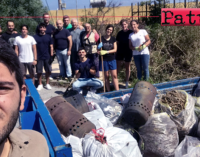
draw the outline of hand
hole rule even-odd
[[[146,45],[141,46],[139,47],[139,51],[141,51],[146,48]]]
[[[102,42],[100,43],[99,44],[98,46],[97,49],[101,49],[103,47],[103,43]]]
[[[84,72],[84,68],[82,67],[79,68],[79,73],[83,73]]]
[[[79,29],[82,30],[85,28],[81,25],[79,25]]]
[[[17,31],[13,31],[12,34],[17,34],[18,32]]]
[[[33,63],[33,65],[37,65],[37,61],[35,61],[37,60],[33,61],[32,65]]]
[[[51,57],[53,57],[53,54],[51,54]]]
[[[135,49],[133,49],[139,51],[139,47],[135,47]]]
[[[100,51],[98,51],[97,52],[100,56]]]
[[[100,53],[100,55],[103,55],[108,54],[108,51],[104,50],[101,50]]]
[[[96,33],[98,32],[94,29],[93,28],[93,33],[97,34]]]
[[[71,50],[68,50],[67,55],[70,56],[71,54]]]

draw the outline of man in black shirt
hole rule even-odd
[[[55,30],[55,27],[49,23],[50,19],[50,17],[48,13],[44,13],[46,14],[43,14],[43,18],[44,22],[46,25],[46,33],[45,31],[46,34],[51,36],[51,34],[52,36]],[[36,29],[36,34],[40,34],[39,24]]]
[[[15,26],[13,21],[9,20],[8,22],[7,20],[7,31],[6,32],[2,34],[2,39],[4,39],[8,44],[9,42],[10,46],[14,48],[13,42],[14,44],[15,37],[19,36],[21,34],[19,34],[14,30]]]

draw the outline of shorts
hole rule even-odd
[[[104,71],[115,70],[117,69],[116,60],[111,60],[113,61],[103,61],[104,67]],[[101,60],[99,62],[99,70],[102,71],[102,67]]]
[[[29,75],[32,77],[34,77],[35,73],[35,65],[34,65],[31,63],[21,63],[21,68],[23,76],[25,76],[27,72],[27,68],[28,69]]]
[[[125,53],[121,52],[117,52],[116,55],[116,60],[119,61],[131,62],[132,58],[132,51],[128,50],[130,51],[123,52]]]
[[[36,70],[37,73],[43,73],[43,66],[44,68],[46,73],[51,73],[52,69],[50,64],[49,63],[49,59],[47,60],[39,60],[37,61]]]

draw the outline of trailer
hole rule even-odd
[[[62,138],[60,133],[49,112],[42,100],[40,96],[32,82],[32,80],[28,79],[24,81],[27,87],[27,94],[24,106],[25,106],[23,111],[20,111],[20,115],[19,119],[20,125],[22,129],[29,129],[37,131],[43,134],[46,139],[48,144],[50,157],[72,157],[72,149],[70,145],[66,144],[65,143]],[[153,85],[157,88],[158,93],[159,92],[164,93],[170,90],[184,90],[190,94],[193,88],[198,82],[200,78],[200,77],[196,77],[194,78],[190,78],[186,79],[167,82],[156,84]],[[132,93],[133,88],[129,88],[131,89],[127,89],[116,91],[103,93],[99,94],[101,95],[114,100],[118,102],[120,102],[120,98],[125,94]]]

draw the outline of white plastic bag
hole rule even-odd
[[[161,101],[158,102],[161,104],[161,108],[163,112],[166,112],[175,123],[177,126],[178,131],[179,135],[179,136],[182,139],[192,131],[193,127],[197,123],[197,119],[195,114],[194,111],[195,101],[191,95],[184,91],[180,90],[178,91],[181,92],[185,94],[186,98],[185,109],[181,111],[178,115],[174,115],[172,111],[171,110],[170,106],[167,104],[161,103]]]
[[[131,93],[130,93],[123,95],[120,99],[121,103],[124,104],[128,103],[129,99],[130,99]]]
[[[186,136],[185,138],[176,149],[175,152],[175,157],[199,157],[200,155],[200,143],[199,139],[194,137]]]
[[[83,140],[79,138],[72,135],[71,135],[67,137],[66,138],[63,134],[62,137],[64,141],[66,144],[70,144],[72,148],[72,151],[73,157],[83,157],[82,141]]]
[[[142,157],[142,156],[137,143],[136,141],[128,132],[118,128],[112,127],[113,128],[108,128],[104,130],[105,129],[94,130],[88,134],[83,138],[83,151],[84,157]],[[98,137],[106,143],[102,144],[103,143],[99,141],[94,137]]]
[[[116,124],[118,119],[121,114],[123,107],[115,101],[111,99],[109,99],[103,96],[101,96],[91,92],[88,92],[87,97],[86,95],[85,99],[87,102],[88,103],[93,102],[98,104],[102,110],[104,114],[107,118],[109,118],[110,121],[113,125]]]
[[[103,112],[99,106],[97,106],[99,105],[93,102],[91,102],[92,106],[93,106],[94,110],[83,114],[86,118],[96,126],[96,129],[103,128],[113,127],[112,123],[110,122],[108,118],[106,118]]]
[[[141,148],[141,149],[143,153],[144,157],[160,157],[169,156],[173,155],[176,148],[178,146],[179,140],[178,134],[177,127],[175,124],[166,113],[159,113],[161,114],[157,114],[151,115],[145,125],[139,128],[139,133],[144,143],[144,148]]]

